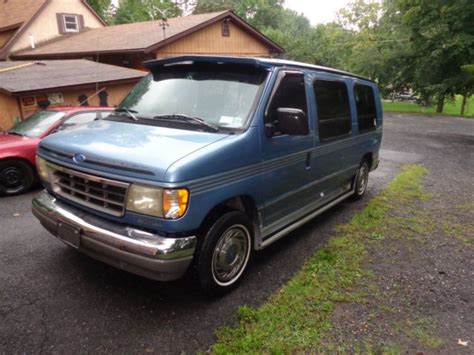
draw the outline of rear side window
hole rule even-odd
[[[302,73],[285,73],[285,74],[273,96],[268,108],[267,114],[265,118],[265,126],[272,130],[272,135],[278,135],[282,133],[276,131],[277,109],[280,108],[290,108],[302,110],[307,116],[307,105],[305,89],[304,76]]]
[[[320,80],[316,80],[313,84],[317,108],[318,117],[319,137],[321,141],[329,140],[337,137],[341,137],[351,133],[351,118],[348,93],[345,83],[341,82]]]
[[[371,87],[366,85],[356,84],[354,87],[354,93],[356,104],[358,121],[359,131],[362,132],[370,130],[375,129],[376,125],[376,113],[374,93]]]

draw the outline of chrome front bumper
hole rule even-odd
[[[56,237],[67,244],[92,257],[113,266],[154,280],[167,281],[180,278],[186,271],[191,263],[196,245],[196,236],[191,236],[180,238],[169,238],[112,222],[87,213],[63,203],[44,190],[32,200],[32,212],[40,221],[43,226]]]

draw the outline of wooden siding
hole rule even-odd
[[[219,22],[200,30],[157,50],[156,54],[156,58],[170,57],[187,54],[206,55],[237,55],[244,56],[267,57],[271,56],[270,48],[251,35],[240,28],[231,22],[229,24],[230,32],[230,36],[222,36],[221,23]]]
[[[99,90],[105,87],[108,94],[108,103],[110,107],[117,106],[121,102],[134,86],[136,84],[120,84],[122,85],[110,86],[108,87],[103,85],[99,85]],[[69,106],[78,106],[78,96],[83,94],[89,97],[96,93],[96,89],[90,89],[88,90],[81,90],[69,92],[64,92],[64,105]],[[97,95],[88,100],[89,106],[99,106],[100,101],[98,95]]]
[[[21,117],[20,111],[18,106],[16,97],[10,96],[4,93],[0,93],[0,108],[1,106],[0,115],[0,132],[10,129],[13,124],[15,123],[16,119],[20,119]]]
[[[16,33],[17,29],[12,29],[14,30],[11,30],[0,32],[0,48],[2,48],[12,37],[15,33]]]
[[[24,119],[28,117],[40,109],[38,106],[21,107],[18,105],[17,98],[15,97],[0,93],[0,107],[3,107],[0,111],[0,131],[10,129],[13,125],[17,118]],[[104,87],[105,87],[108,94],[108,103],[110,107],[117,106],[125,97],[128,94],[135,84],[122,84],[113,86],[99,85],[99,90]],[[95,88],[90,89],[62,91],[53,89],[50,93],[62,93],[64,101],[61,105],[52,105],[49,107],[62,106],[79,106],[78,97],[81,95],[85,95],[89,97],[95,94]],[[97,95],[88,100],[89,106],[99,106],[100,101],[98,95]],[[34,94],[30,95],[23,95],[19,98],[26,96],[37,96]]]

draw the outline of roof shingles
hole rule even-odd
[[[169,25],[164,33],[159,21],[151,21],[118,25],[92,29],[76,34],[66,35],[39,46],[35,49],[30,49],[14,53],[12,57],[19,59],[34,58],[51,58],[55,57],[70,58],[75,58],[85,54],[108,53],[147,52],[173,41],[188,33],[195,31],[228,16],[233,18],[240,26],[251,33],[277,52],[284,52],[280,46],[266,37],[230,11],[222,11],[211,13],[185,16],[167,19]]]
[[[6,1],[2,0],[0,2],[0,31],[5,28],[11,27],[15,25],[20,25],[25,22],[29,20],[40,8],[45,2],[45,0],[10,0]]]
[[[138,79],[147,74],[141,71],[79,59],[80,60],[51,60],[35,62],[21,61],[12,61],[0,62],[0,90],[11,93],[17,93],[54,88],[60,88],[87,84],[100,83],[132,79]],[[25,64],[33,63],[35,64],[25,66]]]
[[[143,50],[164,40],[164,35],[159,21],[142,22],[111,26],[88,30],[78,34],[71,35],[54,40],[35,49],[16,53],[20,56],[34,57],[39,55],[50,54],[64,54],[73,55],[78,53],[113,52],[124,52],[136,50]],[[166,29],[166,39],[181,33],[221,15],[228,11],[219,12],[181,17],[169,18],[168,21],[169,26]]]

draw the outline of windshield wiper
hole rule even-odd
[[[166,114],[164,115],[160,115],[152,117],[155,119],[169,120],[184,121],[185,121],[189,123],[196,124],[207,129],[208,130],[212,132],[218,132],[219,130],[220,129],[216,126],[207,122],[201,118],[190,116],[183,114]]]
[[[116,108],[113,112],[124,113],[122,112],[127,113],[127,117],[128,117],[134,120],[134,121],[138,121],[139,119],[134,115],[139,112],[134,110],[133,110],[126,107],[122,107],[120,108]]]
[[[20,136],[24,136],[24,135],[15,131],[7,131],[8,134]]]

